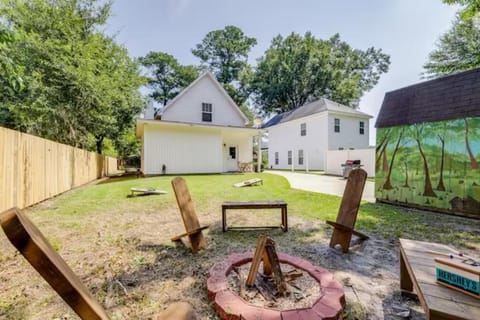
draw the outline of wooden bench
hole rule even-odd
[[[276,228],[280,227],[284,232],[288,232],[287,209],[287,203],[281,200],[275,200],[271,201],[263,201],[241,202],[224,202],[222,205],[222,229],[224,233],[229,229],[243,229],[266,228]],[[274,208],[281,208],[281,214],[282,224],[279,226],[248,226],[240,227],[242,226],[231,227],[227,227],[226,212],[227,209],[271,209]]]
[[[435,265],[434,258],[440,257],[437,253],[449,254],[456,251],[448,246],[440,244],[418,241],[404,239],[400,239],[400,287],[402,291],[402,295],[409,296],[416,295],[425,311],[427,320],[432,319],[458,319],[463,320],[480,319],[480,300],[452,289],[440,285],[436,283]]]

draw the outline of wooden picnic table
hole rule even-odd
[[[275,200],[271,201],[261,201],[239,202],[224,202],[222,205],[222,229],[224,233],[229,229],[242,229],[265,228],[276,228],[280,227],[284,232],[288,232],[287,207],[287,202],[280,200]],[[240,227],[242,226],[231,227],[227,227],[226,212],[227,209],[271,209],[274,208],[281,208],[281,214],[282,224],[279,226],[248,226]]]
[[[456,251],[448,246],[440,244],[404,239],[400,239],[400,285],[403,295],[411,296],[416,294],[421,304],[425,311],[427,320],[432,319],[439,320],[454,319],[467,320],[480,319],[480,300],[452,289],[440,285],[436,283],[435,265],[434,259],[440,256],[433,252],[439,252],[449,254]]]

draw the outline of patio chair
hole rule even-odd
[[[352,236],[352,234],[360,238],[361,241],[369,238],[368,236],[355,230],[354,229],[355,224],[367,176],[367,172],[365,170],[358,168],[351,171],[348,177],[341,203],[337,217],[336,222],[330,221],[326,221],[326,223],[334,227],[330,243],[330,247],[334,248],[337,244],[340,245],[344,253],[348,252]]]
[[[24,213],[17,208],[12,208],[0,214],[0,223],[9,240],[26,259],[50,285],[71,308],[83,319],[95,319],[106,320],[110,319],[106,312],[100,304],[90,293],[73,271],[53,248],[39,230]],[[176,303],[171,305],[164,311],[157,315],[156,319],[171,320],[181,319],[184,320],[190,320],[195,319],[195,315],[191,306],[185,303]],[[175,310],[176,314],[172,314]]]
[[[209,227],[208,225],[201,227],[187,186],[185,180],[180,177],[175,177],[171,182],[186,231],[186,232],[170,239],[173,241],[179,241],[183,238],[188,236],[189,243],[187,243],[191,248],[193,253],[197,253],[201,249],[207,249],[207,244],[202,233],[203,230]]]

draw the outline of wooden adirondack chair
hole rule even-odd
[[[352,234],[357,236],[362,240],[370,238],[364,234],[354,230],[354,228],[367,176],[367,172],[365,170],[358,168],[351,171],[348,178],[337,217],[336,222],[330,221],[325,221],[334,227],[334,228],[330,243],[330,247],[334,247],[338,244],[341,246],[344,253],[348,252],[352,235]]]
[[[171,182],[182,218],[185,226],[186,232],[172,238],[171,241],[178,241],[182,238],[188,236],[191,248],[193,253],[197,253],[201,249],[207,249],[207,244],[202,233],[203,230],[210,226],[206,226],[200,227],[200,225],[188,188],[184,179],[180,177],[175,177]]]
[[[51,246],[44,236],[25,214],[17,208],[12,208],[0,214],[0,223],[9,240],[70,307],[83,319],[94,320],[109,320],[109,317],[103,308],[82,283],[72,270],[55,250]],[[157,315],[156,319],[171,320],[181,319],[184,320],[194,320],[196,317],[191,306],[185,303],[177,303],[171,305],[164,311]]]

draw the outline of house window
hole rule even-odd
[[[292,151],[290,151],[292,150],[288,151],[288,165],[291,165],[292,163]]]
[[[364,135],[365,124],[364,121],[360,121],[359,124],[359,131],[360,135]]]
[[[300,126],[301,136],[306,136],[306,123],[302,123]]]
[[[340,119],[336,118],[334,120],[334,132],[340,132]]]
[[[236,147],[229,147],[229,151],[230,159],[236,159]]]
[[[279,152],[275,152],[275,165],[278,165],[279,163]]]
[[[210,103],[202,103],[202,121],[208,122],[212,122],[212,104]]]
[[[304,159],[303,150],[298,150],[298,163],[299,165],[303,165],[304,161]]]

